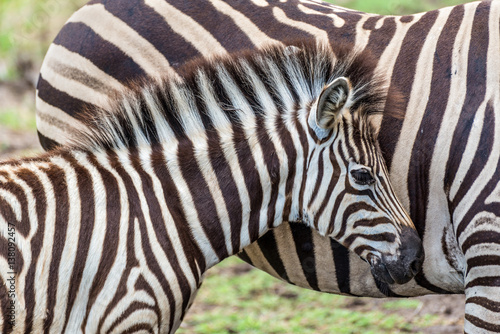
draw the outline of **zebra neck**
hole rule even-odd
[[[263,134],[249,138],[242,133],[235,132],[232,136],[225,136],[212,132],[207,134],[207,141],[183,140],[159,145],[151,149],[139,149],[137,152],[139,164],[148,174],[155,176],[150,182],[165,199],[165,205],[172,218],[167,224],[173,224],[179,229],[184,229],[201,253],[207,268],[238,252],[256,240],[271,228],[284,221],[283,215],[290,206],[292,190],[286,155]],[[210,143],[209,147],[204,146],[206,142]]]

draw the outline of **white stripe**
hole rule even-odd
[[[296,246],[292,234],[290,224],[282,224],[279,228],[275,229],[275,236],[279,254],[279,256],[282,261],[289,280],[295,284],[307,288],[311,288],[304,274],[300,260],[296,251]]]
[[[479,141],[481,132],[476,128],[482,128],[483,119],[486,105],[491,102],[496,113],[494,120],[493,133],[489,135],[493,137],[493,145],[489,154],[488,160],[483,167],[481,172],[475,179],[473,183],[468,189],[466,199],[459,203],[454,213],[454,221],[461,222],[475,201],[471,199],[479,195],[491,180],[498,167],[500,160],[500,120],[498,116],[498,110],[500,109],[499,76],[498,69],[500,65],[498,58],[498,50],[500,49],[499,30],[499,25],[500,7],[493,2],[491,8],[489,19],[489,40],[487,56],[486,87],[485,98],[476,115],[470,136],[476,136],[476,140]],[[455,190],[459,181],[464,178],[468,168],[474,163],[471,157],[476,153],[475,145],[469,148],[469,141],[458,171],[452,186],[452,190]],[[485,121],[491,124],[492,120]],[[454,227],[459,227],[457,222]]]
[[[61,176],[64,176],[63,182],[67,185],[66,187],[68,194],[68,221],[64,244],[58,271],[58,281],[56,295],[56,304],[54,308],[54,320],[50,329],[50,333],[61,333],[63,329],[66,312],[70,283],[72,280],[72,273],[76,258],[79,235],[81,224],[81,201],[76,173],[72,166],[64,158],[57,156],[53,156],[50,161],[63,170]]]
[[[52,257],[52,251],[54,243],[54,239],[56,215],[56,201],[53,187],[50,180],[46,174],[40,170],[41,167],[32,166],[32,170],[33,172],[42,184],[44,193],[46,200],[46,213],[44,225],[44,230],[39,232],[43,233],[43,241],[41,245],[41,253],[39,254],[38,261],[36,264],[36,271],[35,275],[36,279],[34,286],[35,300],[33,328],[44,328],[43,324],[45,320],[47,306],[49,270]]]
[[[117,232],[118,242],[116,257],[110,270],[108,275],[104,281],[103,287],[97,296],[88,314],[89,323],[85,324],[85,329],[87,333],[97,333],[98,325],[108,306],[115,296],[116,291],[119,286],[117,285],[126,267],[127,255],[128,251],[127,244],[127,236],[129,228],[130,211],[129,210],[129,201],[125,186],[123,181],[119,175],[110,165],[108,157],[104,155],[97,155],[96,159],[102,168],[106,169],[113,176],[118,188],[119,194],[119,203],[121,210],[120,214],[119,229]],[[89,163],[85,154],[81,153],[75,153],[74,156],[79,163],[87,166]],[[89,166],[88,168],[94,168]]]
[[[63,111],[50,105],[38,97],[38,93],[37,91],[36,104],[37,105],[36,118],[37,130],[44,136],[62,145],[66,144],[74,134],[77,129],[83,129],[84,125],[79,121],[77,119],[73,118]]]
[[[273,13],[277,21],[294,28],[302,30],[314,36],[319,40],[328,41],[328,35],[325,31],[314,26],[310,24],[300,21],[298,21],[288,18],[286,14],[282,9],[275,7],[273,9]]]
[[[251,0],[252,3],[260,7],[265,7],[269,6],[269,3],[267,1],[263,0]]]
[[[273,42],[282,43],[272,38],[267,35],[255,24],[244,14],[236,10],[229,5],[225,2],[221,0],[209,0],[216,9],[220,12],[228,16],[242,31],[252,42],[256,47]]]
[[[328,14],[314,10],[305,6],[301,4],[298,4],[297,8],[305,14],[310,15],[320,15],[323,17],[328,17],[332,19],[334,27],[339,28],[343,27],[345,24],[345,19],[342,18],[338,15],[334,13]],[[366,20],[369,16],[370,15],[364,15],[362,21]]]
[[[183,300],[181,292],[182,291],[175,272],[171,265],[169,254],[165,254],[156,235],[155,229],[153,225],[152,216],[157,213],[151,213],[143,189],[143,185],[141,181],[141,177],[131,164],[129,152],[125,150],[118,153],[119,161],[124,170],[130,177],[138,195],[140,208],[143,215],[146,226],[145,230],[141,229],[136,219],[135,228],[135,244],[136,254],[141,265],[144,277],[152,287],[156,286],[160,289],[155,289],[155,293],[163,295],[157,298],[158,307],[165,312],[163,317],[169,320],[169,313],[165,311],[173,308],[178,311],[182,308],[182,304]],[[153,273],[148,273],[147,261],[143,252],[142,241],[141,236],[146,235],[155,260],[167,281],[174,296],[174,305],[167,305],[167,299],[160,284]],[[147,161],[151,155],[150,147],[145,146],[140,148],[141,156],[141,161]],[[172,224],[174,221],[166,222]],[[169,321],[165,321],[166,326]],[[132,190],[128,189],[129,193]]]
[[[213,88],[205,74],[201,71],[198,76],[199,87],[208,112],[212,122],[220,138],[221,146],[225,160],[230,166],[231,177],[236,184],[239,199],[242,206],[242,221],[240,233],[240,248],[250,244],[249,224],[250,214],[250,197],[247,190],[244,177],[240,167],[237,154],[234,146],[233,137],[234,134],[231,123],[227,117],[222,111],[214,97],[215,95]],[[234,253],[240,250],[233,250]]]
[[[194,238],[205,258],[206,266],[210,267],[220,262],[219,258],[212,246],[203,228],[196,209],[194,205],[194,201],[191,194],[188,186],[183,176],[179,165],[178,154],[178,141],[171,141],[162,145],[163,151],[165,158],[166,164],[172,179],[175,183],[178,192],[184,215],[192,231]]]
[[[88,163],[86,164],[92,183],[92,188],[94,191],[94,218],[93,231],[87,231],[91,234],[89,248],[87,255],[80,285],[74,302],[74,306],[71,311],[69,317],[67,331],[69,333],[80,333],[82,324],[86,313],[87,305],[90,295],[90,289],[95,278],[103,251],[107,217],[107,196],[106,189],[99,171]]]
[[[428,79],[429,75],[429,64],[433,64],[434,52],[441,31],[449,15],[450,9],[438,11],[438,16],[427,36],[417,63],[415,73],[414,82],[407,107],[407,111],[393,157],[392,164],[390,168],[391,174],[391,180],[396,180],[396,185],[399,179],[406,184],[408,176],[409,166],[411,159],[412,150],[427,104],[431,86],[431,80]],[[400,201],[405,208],[409,208],[409,197],[408,190],[398,193]]]
[[[47,67],[49,67],[57,73],[57,66],[59,63],[79,71],[89,77],[89,80],[94,80],[99,82],[106,86],[110,91],[114,90],[119,91],[125,87],[116,79],[112,76],[106,73],[94,64],[93,62],[77,53],[70,51],[63,46],[55,44],[51,44],[48,50],[40,71],[43,77],[44,76],[44,72]],[[71,75],[71,73],[65,73],[67,74]]]
[[[204,56],[218,54],[227,54],[226,50],[210,32],[190,17],[170,4],[166,1],[158,0],[145,0],[145,4],[151,7],[159,14],[165,18],[165,22],[173,31],[181,36]]]
[[[263,193],[262,205],[260,210],[259,229],[259,235],[268,229],[267,222],[268,222],[267,213],[269,208],[269,204],[271,191],[271,179],[264,162],[264,156],[258,139],[256,117],[251,107],[242,93],[231,77],[224,68],[218,67],[218,74],[221,81],[225,83],[224,88],[231,101],[232,107],[238,112],[239,121],[243,127],[244,132],[249,146],[256,169],[258,173]]]
[[[174,70],[170,66],[168,61],[161,52],[160,52],[148,41],[140,35],[127,24],[108,12],[102,4],[85,5],[71,17],[67,22],[80,22],[85,24],[91,28],[95,33],[118,48],[131,58],[151,77],[156,77],[162,74],[176,75]]]
[[[109,108],[109,96],[102,92],[97,91],[90,87],[78,81],[72,80],[68,78],[61,75],[52,68],[47,66],[46,66],[43,73],[43,78],[48,82],[56,89],[60,91],[65,92],[69,95],[77,99],[82,100],[88,103],[101,107],[105,109]]]

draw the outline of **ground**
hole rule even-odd
[[[313,292],[283,283],[233,257],[209,271],[195,302],[181,326],[179,334],[202,333],[313,333],[317,334],[326,333],[366,334],[371,333],[409,333],[454,334],[463,332],[464,295],[430,296],[407,299],[392,299],[352,298]],[[27,83],[0,83],[0,160],[23,155],[31,155],[41,152],[34,122],[34,89]]]

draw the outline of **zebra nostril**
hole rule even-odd
[[[415,276],[422,268],[422,266],[423,262],[421,257],[420,257],[416,259],[410,264],[410,269],[413,276]]]
[[[419,272],[422,267],[420,263],[420,261],[416,260],[411,263],[410,268],[412,274],[415,275]]]

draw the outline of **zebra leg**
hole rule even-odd
[[[465,276],[465,290],[466,298],[464,331],[471,334],[492,333],[500,333],[500,218],[491,213],[482,213],[467,225],[459,237],[461,243],[461,247],[467,262],[467,268]]]

